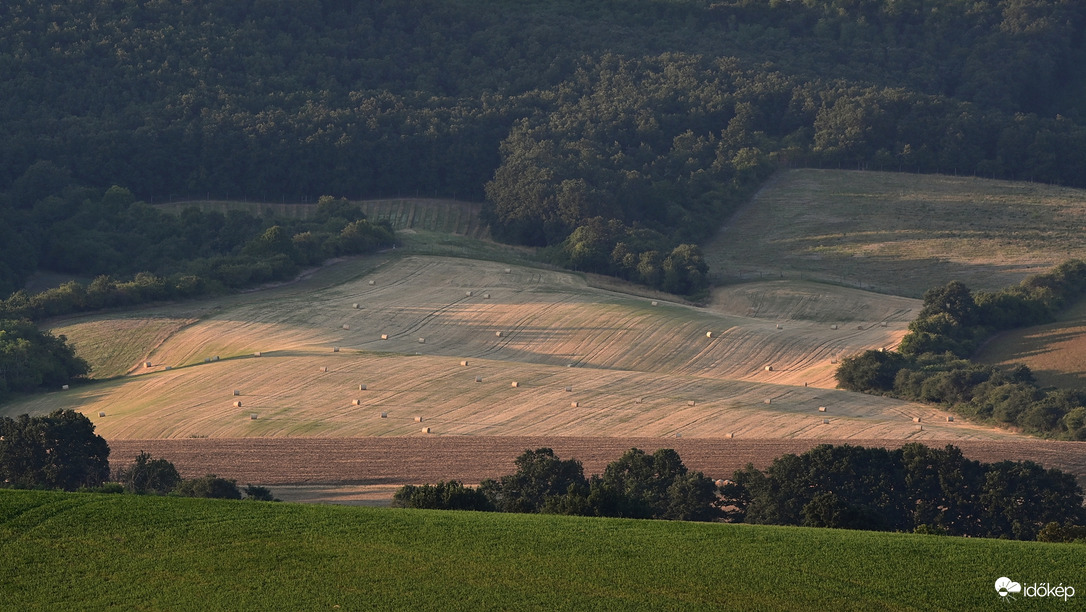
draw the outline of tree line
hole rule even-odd
[[[777,166],[799,165],[971,174],[1083,186],[1086,175],[1086,103],[1079,94],[1086,78],[1077,67],[1086,52],[1086,6],[1055,0],[839,0],[812,2],[620,0],[608,3],[400,0],[359,3],[313,0],[282,5],[262,0],[177,3],[12,0],[0,6],[0,70],[9,77],[0,107],[0,213],[7,219],[35,207],[60,217],[73,216],[64,200],[38,204],[58,179],[100,190],[123,184],[148,203],[193,195],[294,202],[324,192],[355,199],[412,194],[487,200],[494,235],[513,242],[554,247],[554,260],[681,292],[698,292],[704,281],[695,246]],[[88,248],[94,238],[74,242],[39,263],[64,266],[85,257],[115,277],[132,261],[112,243],[99,254]],[[0,260],[17,272],[37,250],[9,247]],[[19,234],[0,227],[0,244],[21,245]],[[240,231],[232,219],[214,230]],[[31,172],[45,162],[59,173]],[[0,264],[0,283],[13,284]]]
[[[650,455],[634,447],[606,467],[603,474],[585,478],[582,464],[574,459],[560,460],[549,447],[526,451],[515,460],[516,472],[470,488],[456,481],[404,486],[395,493],[394,506],[408,508],[562,514],[588,516],[688,520],[912,532],[932,534],[1056,541],[1086,540],[1086,515],[1082,490],[1073,475],[1028,461],[1002,461],[990,465],[965,458],[957,447],[949,445],[941,450],[913,442],[895,450],[822,444],[800,455],[789,454],[776,458],[764,472],[749,465],[730,480],[715,483],[699,472],[690,472],[673,449],[661,449]]]
[[[109,460],[110,449],[106,441],[94,432],[94,425],[86,416],[71,410],[58,410],[46,415],[32,417],[26,414],[14,418],[0,417],[0,488],[58,489],[68,491],[172,495],[191,497],[238,499],[249,499],[257,501],[272,501],[274,497],[266,487],[248,485],[242,490],[235,481],[211,475],[183,480],[173,464],[164,459],[155,459],[142,451],[131,464],[111,471]]]
[[[887,395],[909,400],[940,404],[966,417],[1007,426],[1015,426],[1028,433],[1073,440],[1086,440],[1086,393],[1065,389],[1041,389],[1025,364],[1003,369],[973,362],[970,358],[979,345],[998,331],[1046,323],[1086,294],[1086,262],[1075,260],[1059,265],[1049,272],[1029,277],[1019,284],[994,292],[972,291],[958,280],[925,292],[923,307],[896,351],[869,351],[842,359],[835,374],[839,387],[849,390]]]

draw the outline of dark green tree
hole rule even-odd
[[[108,479],[110,473],[108,461],[109,448],[105,440],[94,433],[94,425],[86,416],[71,410],[57,410],[45,416],[31,417],[25,414],[15,419],[0,417],[0,482],[7,486],[30,488],[57,488],[71,491],[84,487],[92,488],[100,485]]]

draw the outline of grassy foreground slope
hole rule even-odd
[[[437,609],[868,610],[993,609],[1001,603],[993,585],[1003,575],[1025,585],[1044,582],[1071,585],[1082,593],[1082,546],[834,530],[523,515],[389,510],[168,498],[0,490],[0,537],[6,544],[0,560],[0,607],[6,610],[65,609]]]

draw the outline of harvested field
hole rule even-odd
[[[161,365],[153,363],[152,369],[144,368],[142,364],[147,360],[153,350],[173,334],[197,320],[192,318],[162,317],[131,317],[122,313],[119,315],[105,315],[81,320],[77,322],[44,327],[56,336],[66,335],[78,354],[91,364],[91,378],[99,379],[110,378],[139,371],[152,371],[162,369]],[[125,338],[124,342],[117,342],[118,338]]]
[[[891,294],[918,297],[930,287],[958,279],[975,289],[996,289],[1052,267],[1071,258],[1086,258],[1086,195],[1083,191],[1038,184],[958,177],[879,172],[802,169],[781,172],[728,221],[715,240],[703,248],[713,273],[725,281],[781,278],[819,280]]]
[[[689,469],[700,471],[713,478],[730,478],[734,471],[751,463],[763,470],[779,455],[805,452],[818,443],[847,444],[899,448],[905,441],[880,439],[773,440],[574,437],[488,437],[452,436],[448,437],[321,439],[119,440],[110,439],[112,466],[128,465],[141,450],[172,461],[186,478],[211,473],[243,482],[265,485],[394,485],[432,483],[453,479],[470,484],[514,472],[514,459],[525,450],[549,446],[562,459],[576,458],[583,463],[586,474],[601,474],[605,466],[633,446],[651,453],[660,448],[675,448]],[[981,461],[1030,460],[1075,474],[1081,483],[1086,483],[1086,442],[1059,442],[1030,439],[1010,441],[932,440],[924,442],[931,446],[957,445],[968,458]]]
[[[978,353],[976,360],[984,363],[1007,366],[1023,363],[1029,367],[1040,385],[1081,390],[1086,390],[1086,300],[1066,313],[1058,322],[1006,332],[997,336],[987,343]]]

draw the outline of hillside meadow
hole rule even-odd
[[[1057,322],[1005,332],[995,337],[980,349],[976,358],[980,362],[1000,365],[1025,364],[1030,368],[1039,383],[1044,386],[1086,390],[1086,303],[1081,303],[1068,311]]]
[[[1046,600],[1045,604],[1073,606],[1082,591],[1082,546],[837,530],[502,514],[397,510],[132,496],[0,490],[0,536],[6,543],[0,562],[0,607],[12,610],[60,609],[339,609],[516,610],[520,609],[769,610],[957,610],[994,608],[1002,602],[992,585],[1006,575],[1025,585],[1042,582],[1075,586],[1077,593],[1069,602]]]

